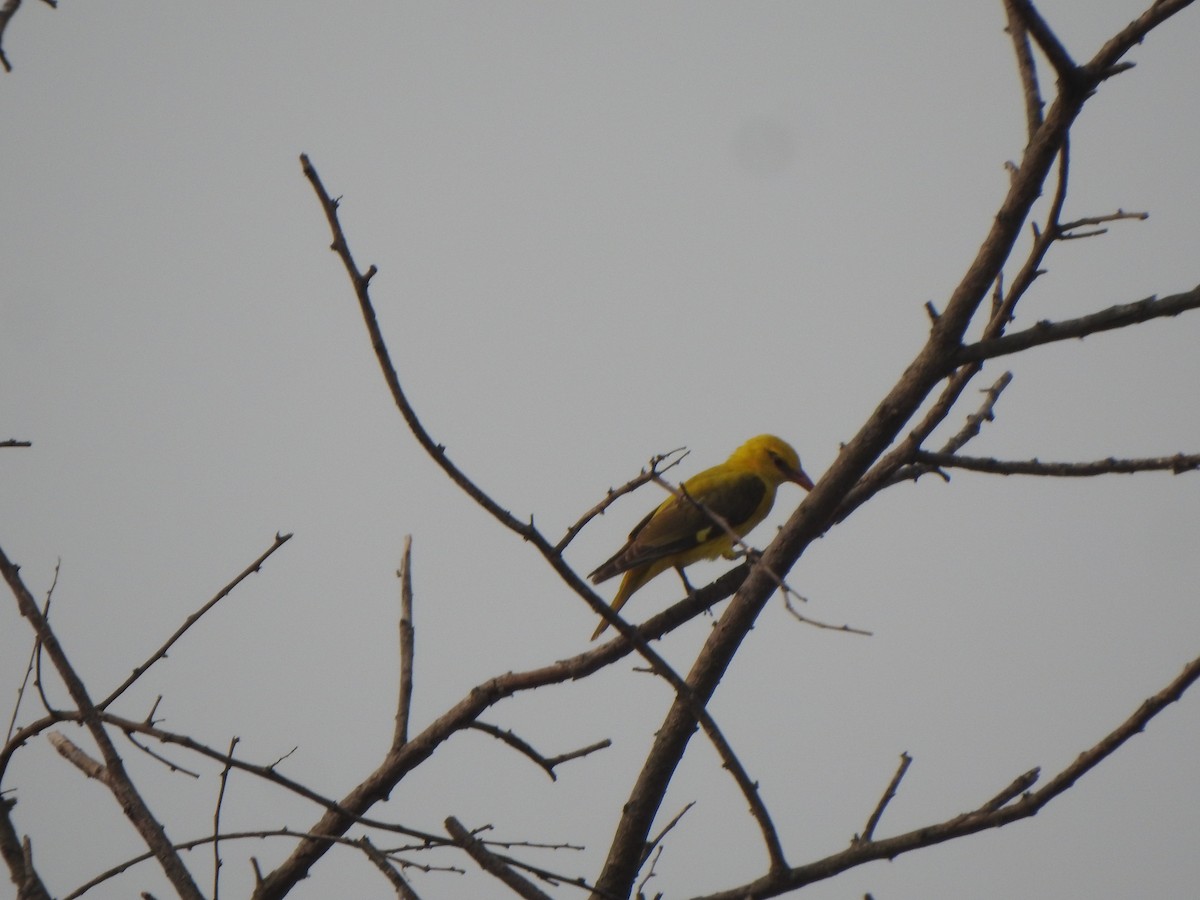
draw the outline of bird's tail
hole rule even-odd
[[[648,570],[645,566],[639,568],[626,571],[611,605],[612,612],[618,612],[625,604],[631,595],[645,583]],[[602,619],[596,630],[591,637],[592,641],[596,640],[608,627],[608,621]]]

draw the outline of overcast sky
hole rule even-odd
[[[0,439],[30,439],[33,448],[0,450],[0,544],[42,596],[61,562],[52,615],[60,637],[96,695],[104,695],[192,612],[286,531],[296,536],[123,699],[118,712],[142,719],[160,693],[163,725],[270,764],[322,792],[338,797],[376,765],[392,736],[396,678],[397,563],[404,534],[413,534],[417,645],[414,727],[421,727],[485,678],[583,652],[595,617],[525,544],[502,530],[425,459],[390,402],[320,209],[296,159],[306,151],[335,196],[359,264],[380,267],[371,289],[403,382],[428,429],[491,496],[553,537],[656,453],[686,444],[685,478],[764,430],[786,437],[818,478],[920,347],[929,326],[923,304],[942,305],[985,234],[1024,143],[1024,114],[1000,2],[849,5],[842,3],[64,3],[23,5],[3,39],[15,71],[0,80]],[[904,750],[916,759],[877,833],[884,837],[976,807],[1033,765],[1050,776],[1118,724],[1200,652],[1199,473],[1054,481],[962,474],[891,488],[813,546],[790,577],[814,617],[872,630],[870,639],[801,627],[773,599],[718,692],[712,710],[772,809],[793,864],[838,851],[862,828]],[[1190,695],[1033,820],[858,870],[802,893],[814,898],[1192,897],[1200,877],[1200,698]],[[1140,208],[1151,218],[1056,248],[1018,315],[1018,327],[1192,288],[1199,280],[1200,16],[1188,9],[1130,54],[1137,67],[1104,86],[1075,129],[1068,219]],[[557,783],[487,736],[457,736],[373,814],[436,832],[449,814],[504,839],[584,844],[586,851],[524,851],[550,869],[592,877],[671,692],[627,661],[585,682],[523,695],[484,716],[552,754],[611,737],[611,750],[561,767]],[[1200,316],[1191,314],[987,364],[980,387],[1010,368],[1016,377],[971,452],[1008,458],[1087,459],[1200,451]],[[141,850],[109,796],[39,741],[20,751],[4,786],[17,789],[16,821],[57,896]],[[764,853],[740,795],[706,743],[696,739],[667,798],[663,816],[699,800],[670,837],[650,889],[674,898],[734,885],[764,871]],[[124,744],[124,757],[175,841],[209,831],[218,770],[175,752],[201,779],[173,775]],[[1061,0],[1038,5],[1079,60],[1141,10],[1132,0]],[[317,819],[315,807],[235,775],[223,808],[228,828],[305,827]],[[591,524],[567,554],[582,573],[606,559],[659,494],[649,485]],[[353,852],[328,856],[294,897],[391,896],[383,877]],[[32,640],[11,601],[0,603],[0,685],[11,704]],[[292,848],[282,840],[227,847],[223,897],[250,890],[249,853],[270,869]],[[423,899],[505,896],[474,872],[411,874]],[[95,896],[170,895],[153,864],[139,866]],[[660,645],[685,670],[711,625],[697,619]],[[679,598],[678,582],[664,576],[625,607],[636,620]],[[762,547],[802,496],[789,485],[753,542]],[[187,858],[202,885],[212,882],[207,850]],[[694,567],[698,585],[729,563]],[[471,868],[463,856],[416,857]],[[970,391],[952,427],[978,404]]]

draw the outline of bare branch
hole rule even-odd
[[[48,735],[48,739],[57,752],[83,773],[86,777],[104,782],[106,777],[104,765],[91,757],[60,732],[53,732]]]
[[[4,33],[9,23],[21,4],[22,0],[5,0],[3,7],[0,7],[0,64],[6,72],[12,72],[12,67],[3,49],[2,44]]]
[[[947,453],[954,453],[971,440],[979,435],[984,422],[994,421],[994,408],[1000,396],[1011,382],[1013,377],[1012,373],[1006,371],[988,388],[982,391],[985,395],[985,400],[978,410],[968,416],[962,429],[947,441],[940,452]]]
[[[0,857],[4,858],[12,883],[17,886],[19,900],[50,900],[50,894],[44,885],[34,866],[34,847],[27,834],[24,840],[17,837],[17,830],[12,823],[12,807],[18,805],[16,801],[0,796]]]
[[[401,609],[399,621],[399,636],[400,668],[398,698],[392,749],[397,749],[407,741],[413,686],[413,661],[415,649],[415,636],[413,622],[413,598],[411,574],[411,535],[406,535],[403,542],[402,557],[397,576],[401,583]]]
[[[1153,296],[1132,303],[1113,306],[1101,311],[1081,317],[1057,322],[1041,321],[1028,329],[962,346],[954,355],[950,365],[957,366],[1011,354],[1033,347],[1053,342],[1082,337],[1166,317],[1173,317],[1200,307],[1200,285],[1191,290],[1161,298]]]
[[[1135,735],[1141,733],[1155,716],[1172,703],[1176,702],[1190,686],[1200,679],[1200,658],[1196,658],[1165,688],[1145,701],[1132,715],[1038,790],[1012,800],[1036,781],[1037,769],[1024,773],[991,800],[976,810],[893,837],[869,842],[852,842],[848,848],[825,858],[781,873],[769,873],[749,883],[704,896],[701,900],[741,900],[746,897],[771,898],[833,876],[869,861],[894,858],[899,855],[1033,816]]]
[[[1041,769],[1036,767],[1019,776],[1002,791],[979,807],[980,811],[988,812],[1000,809],[1016,797],[1030,788],[1039,779]]]
[[[322,807],[332,813],[347,817],[351,822],[412,837],[429,844],[436,844],[446,840],[442,836],[371,818],[354,813],[334,801],[279,773],[276,768],[281,760],[268,765],[258,765],[232,757],[226,752],[201,743],[187,735],[173,733],[146,722],[140,722],[120,717],[110,713],[103,713],[104,722],[127,732],[143,734],[165,743],[183,747],[204,757],[247,773],[275,784]],[[311,832],[292,832],[302,836]]]
[[[656,653],[648,646],[635,629],[614,613],[609,605],[579,577],[550,543],[532,524],[517,519],[494,500],[447,458],[444,445],[436,443],[421,422],[403,390],[378,323],[369,293],[369,282],[377,270],[372,265],[364,274],[356,266],[338,216],[338,202],[331,198],[306,154],[300,154],[302,170],[316,193],[333,234],[332,250],[339,256],[351,280],[376,357],[393,400],[413,435],[434,461],[453,482],[502,525],[532,544],[566,584],[596,613],[607,620],[627,639],[659,675],[669,682],[677,692],[687,693],[688,689],[682,678]]]
[[[1125,220],[1144,221],[1149,218],[1149,212],[1127,212],[1119,208],[1113,213],[1096,216],[1084,217],[1068,222],[1060,223],[1058,227],[1061,239],[1070,239],[1074,237],[1081,237],[1086,235],[1073,235],[1069,233],[1083,227],[1090,227]],[[1087,236],[1105,233],[1105,228],[1098,231],[1089,232]]]
[[[351,280],[376,357],[394,401],[410,430],[427,453],[449,478],[503,525],[521,536],[531,536],[533,528],[515,517],[497,503],[448,459],[445,446],[434,441],[418,418],[401,385],[378,323],[369,294],[369,283],[378,270],[373,264],[364,273],[356,265],[338,217],[339,201],[331,198],[306,154],[301,154],[300,159],[303,172],[317,194],[333,235],[332,249],[340,258]]]
[[[787,867],[776,828],[758,791],[757,782],[752,780],[700,700],[691,697],[692,711],[721,758],[724,767],[730,772],[746,800],[763,836],[772,869]],[[763,567],[760,553],[749,546],[724,518],[699,500],[691,496],[682,485],[675,486],[655,474],[653,481],[676,496],[692,504],[729,536],[734,546],[742,548],[751,564],[750,572]],[[768,569],[769,573],[783,593],[786,601],[791,590],[782,579]]]
[[[264,562],[293,536],[290,534],[277,534],[271,547],[269,548],[198,610],[190,615],[174,634],[143,663],[134,669],[130,676],[102,701],[98,704],[97,709],[104,710],[122,694],[156,662],[166,656],[169,649],[206,613],[219,602],[231,593],[241,582],[260,569]]]
[[[852,843],[866,843],[872,841],[875,830],[887,806],[895,796],[899,785],[911,764],[912,759],[907,752],[902,752],[900,756],[900,763],[885,791],[869,818],[861,836],[856,838]]]
[[[552,780],[558,780],[554,770],[555,766],[563,762],[583,757],[597,751],[611,746],[611,740],[605,739],[574,751],[552,757],[545,757],[511,730],[504,730],[496,726],[476,721],[471,723],[467,727],[487,734],[503,742],[531,760],[546,772]]]
[[[602,514],[620,497],[629,493],[679,464],[690,452],[683,446],[662,454],[656,455],[650,459],[647,467],[642,470],[640,474],[622,486],[608,491],[604,500],[584,513],[575,523],[568,528],[564,536],[554,548],[555,553],[561,554],[578,533],[595,517]],[[665,461],[667,464],[659,468]]]
[[[1019,21],[1023,29],[1031,35],[1056,71],[1062,82],[1073,82],[1079,78],[1079,69],[1057,37],[1029,0],[1006,0],[1005,6],[1011,22],[1014,18]]]
[[[19,838],[12,822],[11,813],[17,801],[0,796],[0,853],[9,869],[10,879],[17,887],[19,900],[51,900],[51,895],[42,882],[33,863],[32,854],[32,843],[28,835],[23,839]]]
[[[84,723],[100,751],[106,772],[104,782],[117,800],[123,812],[155,855],[168,879],[183,900],[202,900],[201,893],[169,841],[161,823],[154,817],[130,779],[103,725],[99,709],[94,705],[82,681],[74,669],[47,620],[42,616],[34,599],[20,578],[18,569],[0,548],[0,571],[17,601],[21,613],[30,623],[64,683]]]
[[[1143,13],[1110,39],[1084,68],[1090,82],[1096,87],[1103,81],[1132,67],[1132,63],[1119,63],[1121,57],[1136,45],[1140,44],[1153,29],[1192,4],[1193,0],[1152,0]]]
[[[388,879],[400,900],[420,900],[420,898],[403,877],[390,862],[385,855],[372,844],[368,837],[362,836],[357,842],[367,857]]]
[[[167,767],[170,772],[183,774],[195,779],[200,779],[200,774],[181,765],[156,752],[151,748],[139,742],[130,731],[123,732],[127,740],[146,755]]]
[[[954,368],[947,365],[960,347],[967,328],[1008,259],[1071,127],[1095,85],[1108,76],[1122,55],[1157,23],[1186,3],[1157,2],[1136,23],[1103,46],[1078,79],[1066,78],[1073,66],[1068,57],[1057,61],[1064,74],[1056,97],[1027,147],[983,242],[929,333],[928,340],[854,437],[844,447],[813,490],[809,492],[763,555],[764,566],[752,570],[712,631],[687,677],[694,698],[707,702],[777,585],[766,571],[787,574],[812,541],[828,529],[848,495],[927,400],[931,392]],[[624,896],[630,892],[650,825],[692,736],[692,716],[678,698],[656,733],[655,741],[627,800],[594,894]],[[889,467],[878,470],[874,485],[860,485],[868,496],[913,456],[928,432],[906,445]],[[1054,49],[1027,2],[1013,0],[1035,40]],[[740,890],[738,897],[761,892]]]
[[[227,785],[229,774],[232,768],[233,753],[240,739],[236,735],[230,739],[226,763],[223,767],[219,779],[219,789],[213,817],[213,838],[212,842],[213,858],[213,889],[212,900],[219,900],[220,871],[222,867],[222,862],[220,854],[220,816]]]
[[[792,605],[789,595],[785,591],[783,595],[786,611],[803,624],[825,630],[829,630],[864,636],[873,636],[873,632],[846,624],[834,625],[812,618],[801,613]]]
[[[519,521],[474,483],[446,457],[444,447],[431,439],[404,393],[379,326],[369,294],[369,283],[376,270],[373,266],[363,273],[356,266],[338,218],[338,203],[329,196],[306,154],[300,155],[302,170],[317,194],[334,236],[331,247],[340,258],[350,277],[378,361],[394,400],[414,436],[446,474],[482,507],[506,527],[533,544],[569,587],[621,633],[659,676],[669,682],[694,721],[698,721],[742,789],[766,840],[773,867],[784,865],[777,836],[754,785],[742,769],[704,705],[707,699],[696,698],[687,683],[647,644],[641,634],[612,611],[610,606],[587,586],[532,524]],[[301,877],[326,848],[305,842],[259,887],[258,900],[272,900],[286,890],[287,884]],[[386,771],[398,779],[401,769],[397,764],[402,752],[393,754],[354,793],[357,801],[343,801],[347,809],[357,809],[357,802],[371,803],[391,789],[378,780]],[[330,827],[339,834],[350,822],[328,814],[311,830],[319,833]],[[467,720],[456,723],[455,730],[465,727]]]
[[[550,896],[542,891],[514,870],[502,859],[488,850],[485,845],[461,824],[454,816],[445,819],[445,827],[456,843],[463,848],[482,869],[497,878],[518,895],[529,900],[553,900]]]
[[[648,860],[652,852],[656,849],[661,850],[661,845],[667,834],[674,829],[682,819],[695,805],[695,801],[690,801],[653,837],[648,841],[643,854],[643,863]],[[650,877],[648,874],[646,880]]]
[[[1026,111],[1027,133],[1030,140],[1041,125],[1044,105],[1038,84],[1036,64],[1033,57],[1028,37],[1028,30],[1010,0],[1005,0],[1004,4],[1007,20],[1006,30],[1012,38]]]
[[[999,460],[994,458],[968,457],[950,453],[937,453],[919,451],[915,462],[940,469],[957,468],[992,474],[1058,477],[1092,477],[1111,474],[1125,474],[1148,471],[1169,471],[1176,475],[1200,469],[1200,454],[1177,454],[1170,456],[1119,459],[1114,457],[1086,462],[1045,462],[1035,459],[1024,461]]]
[[[644,876],[638,884],[636,894],[637,900],[644,900],[646,887],[652,878],[656,877],[656,867],[663,854],[664,846],[657,846],[651,854],[650,864]],[[660,893],[655,895],[655,900],[662,900],[663,895]]]
[[[153,858],[153,854],[143,853],[106,870],[64,896],[61,900],[76,900],[101,884],[122,874],[137,865]],[[218,840],[225,842],[248,840],[260,841],[266,838],[279,837],[296,840],[309,836],[305,832],[292,830],[287,828],[222,833]],[[188,851],[214,842],[214,835],[207,836],[175,844],[176,851]],[[464,874],[464,870],[452,867],[423,866],[412,862],[408,863],[425,871],[444,871]],[[336,844],[361,850],[360,839],[343,838],[334,839]],[[450,842],[444,837],[439,839],[444,845],[451,846]],[[252,858],[252,864],[257,867]]]
[[[40,649],[40,644],[35,635],[26,669],[17,691],[17,695],[6,736],[6,743],[11,742],[22,699],[30,677],[34,670],[35,661]],[[47,619],[53,595],[59,576],[61,568],[61,558],[56,563],[50,587],[47,589],[45,602],[42,609],[42,617]],[[1,774],[4,767],[0,767]]]

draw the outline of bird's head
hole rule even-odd
[[[773,435],[761,435],[751,439],[739,447],[730,457],[730,462],[751,467],[762,477],[774,484],[779,484],[785,481],[793,482],[808,490],[813,489],[813,482],[803,470],[797,453],[788,443]]]

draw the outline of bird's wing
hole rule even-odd
[[[685,483],[684,490],[696,503],[681,497],[672,497],[647,516],[634,528],[626,545],[590,576],[594,582],[599,582],[633,568],[691,550],[723,534],[723,528],[711,519],[697,504],[717,514],[732,528],[740,533],[740,526],[752,518],[762,502],[767,489],[762,479],[752,473],[733,473],[719,468],[699,474]]]

